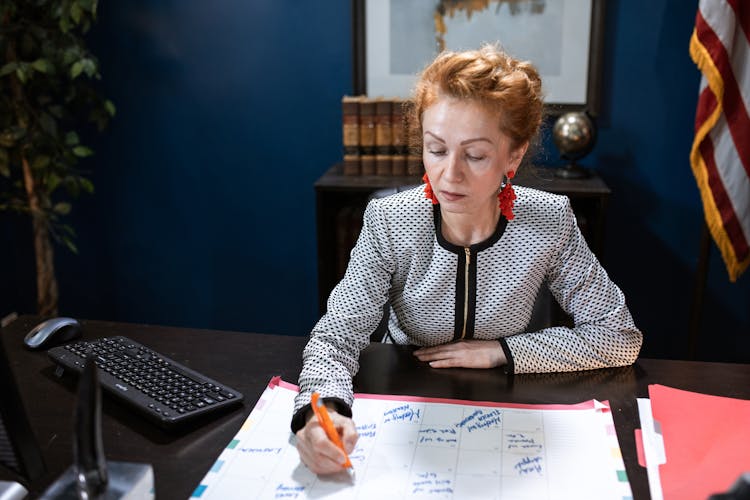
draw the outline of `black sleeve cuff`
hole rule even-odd
[[[507,364],[503,368],[506,374],[514,374],[514,363],[513,359],[512,354],[506,341],[503,337],[498,340],[505,355],[507,360]]]
[[[294,415],[291,422],[291,429],[294,434],[306,425],[306,416],[309,410],[311,410],[311,404],[308,403],[297,411]],[[326,397],[321,399],[326,403],[331,403],[334,405],[336,412],[343,416],[350,418],[352,417],[352,412],[350,406],[342,399],[334,397]]]

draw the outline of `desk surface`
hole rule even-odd
[[[157,499],[187,498],[244,421],[272,376],[278,375],[290,382],[296,382],[301,365],[301,352],[307,338],[299,337],[160,327],[84,320],[84,338],[125,335],[243,392],[246,399],[244,406],[201,427],[170,434],[149,423],[115,400],[105,397],[102,423],[105,452],[109,460],[152,463],[155,472]],[[357,392],[403,394],[476,400],[528,403],[574,403],[594,398],[610,402],[627,471],[635,499],[649,499],[646,473],[637,463],[633,431],[639,425],[635,398],[646,396],[648,384],[658,383],[686,390],[750,399],[750,365],[641,359],[632,367],[573,373],[506,376],[498,370],[434,370],[414,359],[408,346],[373,344],[361,355],[361,370],[354,382]],[[54,368],[44,352],[31,352],[22,347],[22,338],[37,322],[37,317],[23,316],[2,330],[2,337],[14,375],[18,381],[24,405],[48,468],[47,474],[30,487],[33,493],[40,492],[69,466],[72,460],[72,419],[75,397],[74,379],[54,376]]]

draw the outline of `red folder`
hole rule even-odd
[[[675,389],[660,385],[649,385],[649,393],[653,417],[660,427],[664,442],[666,463],[658,466],[665,500],[676,500],[705,499],[712,494],[727,491],[742,472],[750,471],[750,401],[702,394]]]

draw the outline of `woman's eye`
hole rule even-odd
[[[430,154],[431,154],[435,156],[443,156],[447,153],[443,150],[428,150]]]
[[[476,156],[468,154],[467,153],[466,158],[470,161],[480,161],[485,159],[485,156]]]

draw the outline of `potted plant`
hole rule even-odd
[[[81,193],[93,193],[94,186],[79,165],[80,160],[94,153],[80,141],[89,128],[103,129],[115,111],[113,103],[99,96],[94,85],[100,77],[97,60],[87,48],[85,37],[96,17],[98,0],[5,0],[0,5],[0,209],[30,216],[33,228],[33,247],[35,251],[38,313],[42,315],[56,315],[58,305],[58,290],[54,264],[54,240],[76,253],[73,228],[64,221],[71,209],[71,200]]]

